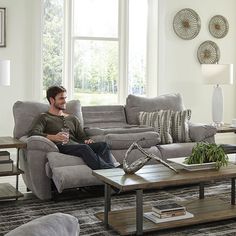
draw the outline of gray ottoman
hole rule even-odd
[[[78,220],[73,216],[67,214],[59,213],[54,213],[56,214],[52,214],[38,218],[18,227],[5,235],[6,236],[78,236],[80,230]]]

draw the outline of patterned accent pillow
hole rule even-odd
[[[172,111],[170,110],[159,110],[161,111],[153,112],[140,112],[139,115],[139,121],[140,125],[146,125],[154,127],[156,132],[158,132],[160,136],[161,140],[161,144],[168,144],[173,143],[173,140],[171,134],[170,135],[171,129],[171,123]]]
[[[191,110],[187,109],[187,110],[172,112],[171,125],[171,135],[173,139],[174,142],[182,143],[183,142],[190,142],[191,140],[189,134],[189,124],[188,124],[191,117]]]

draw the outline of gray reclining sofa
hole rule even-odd
[[[214,137],[216,130],[213,126],[207,125],[189,123],[189,134],[192,142],[164,144],[159,144],[160,138],[158,134],[153,127],[143,125],[139,125],[138,116],[140,111],[145,111],[150,112],[169,109],[175,111],[180,111],[184,110],[182,98],[180,94],[170,94],[152,98],[146,98],[130,95],[127,98],[125,106],[120,105],[110,106],[91,106],[81,107],[78,100],[68,101],[66,112],[78,116],[82,123],[85,131],[90,137],[96,141],[106,141],[110,146],[112,152],[115,158],[118,162],[122,163],[126,151],[131,144],[138,139],[145,138],[140,144],[146,150],[164,159],[189,155],[195,143],[201,141],[214,142]],[[15,123],[14,132],[14,137],[27,142],[27,148],[20,151],[20,166],[24,171],[23,178],[26,185],[39,199],[49,199],[52,197],[51,190],[51,181],[52,179],[59,193],[65,189],[96,185],[102,184],[92,174],[92,170],[85,164],[81,158],[62,154],[58,152],[57,146],[46,138],[38,136],[27,137],[32,121],[37,115],[48,110],[49,106],[46,104],[34,102],[25,102],[17,101],[13,107],[13,111]],[[142,156],[138,150],[134,150],[130,156],[130,162]],[[152,164],[157,162],[151,161],[147,164]]]

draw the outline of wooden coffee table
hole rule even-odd
[[[93,175],[103,182],[105,185],[105,208],[104,213],[97,213],[96,216],[100,219],[104,221],[106,227],[111,226],[122,235],[127,235],[136,233],[136,235],[141,235],[145,232],[153,231],[197,224],[223,220],[232,218],[236,218],[235,191],[236,165],[231,164],[227,167],[222,168],[218,171],[214,170],[190,171],[182,170],[177,174],[162,165],[149,165],[145,166],[133,175],[126,175],[123,170],[119,168],[114,169],[98,170],[93,171]],[[143,190],[150,189],[188,184],[195,184],[199,184],[199,199],[181,204],[186,206],[187,211],[195,215],[193,218],[157,224],[154,223],[147,219],[143,218],[143,212],[147,212],[151,210],[151,206],[147,206],[143,207]],[[217,198],[204,199],[204,184],[208,182],[222,179],[231,179],[231,204],[228,204]],[[111,211],[111,186],[115,187],[123,191],[128,191],[132,190],[136,191],[136,208]]]

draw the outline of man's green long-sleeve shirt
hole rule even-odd
[[[32,125],[32,127],[29,133],[29,136],[36,135],[42,136],[46,137],[49,133],[49,135],[54,135],[60,132],[62,128],[69,128],[69,140],[68,144],[79,143],[84,143],[84,140],[88,139],[81,127],[79,119],[76,116],[72,115],[64,116],[60,116],[54,115],[48,112],[39,115],[34,121]]]

